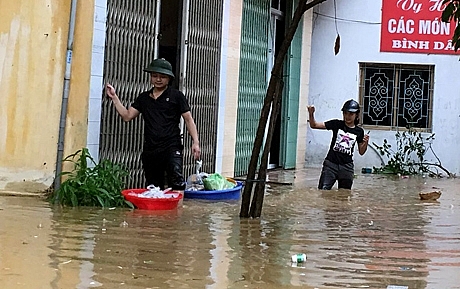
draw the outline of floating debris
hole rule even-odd
[[[291,262],[294,263],[301,263],[305,262],[307,258],[306,254],[296,254],[291,256]]]
[[[431,192],[419,193],[420,199],[423,200],[437,200],[441,195],[442,194],[441,191],[433,191]]]

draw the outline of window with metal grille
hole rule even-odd
[[[362,124],[367,127],[384,128],[392,129],[399,128],[417,128],[427,132],[431,132],[432,122],[432,106],[434,66],[430,65],[381,64],[371,63],[360,63],[360,99],[362,110],[361,114]]]

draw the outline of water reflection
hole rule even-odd
[[[210,202],[186,199],[178,210],[162,212],[123,209],[107,210],[84,208],[75,209],[50,207],[43,200],[20,197],[0,196],[0,246],[0,288],[264,288],[385,288],[389,285],[407,286],[411,288],[460,288],[460,217],[457,190],[460,180],[449,180],[384,178],[377,176],[358,176],[353,191],[340,190],[320,191],[315,188],[317,172],[306,171],[297,174],[292,186],[272,186],[268,189],[261,220],[239,219],[239,202]],[[434,186],[440,187],[444,193],[438,202],[423,202],[418,199],[418,193]],[[307,253],[307,262],[291,265],[290,256],[297,253]]]

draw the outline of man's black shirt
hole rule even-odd
[[[182,145],[179,126],[180,122],[180,118],[183,113],[190,111],[190,107],[183,93],[176,89],[168,87],[156,100],[151,95],[154,89],[141,93],[132,104],[132,107],[136,109],[141,113],[144,120],[144,150],[152,150],[161,147],[168,147],[174,145]]]

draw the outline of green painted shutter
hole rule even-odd
[[[238,176],[246,174],[251,155],[260,117],[260,113],[266,92],[267,84],[267,63],[268,35],[270,11],[270,1],[264,0],[245,0],[243,5],[241,48],[238,106],[237,121],[237,132],[235,154],[235,175]]]
[[[287,55],[287,59],[285,63],[285,69],[286,73],[285,84],[282,102],[281,127],[281,164],[284,169],[290,169],[295,168],[296,162],[297,141],[298,123],[300,92],[301,53],[302,51],[302,23],[301,21],[293,39]],[[288,22],[292,17],[293,11],[297,5],[298,1],[292,1],[295,3],[289,3],[287,8],[286,19]]]

